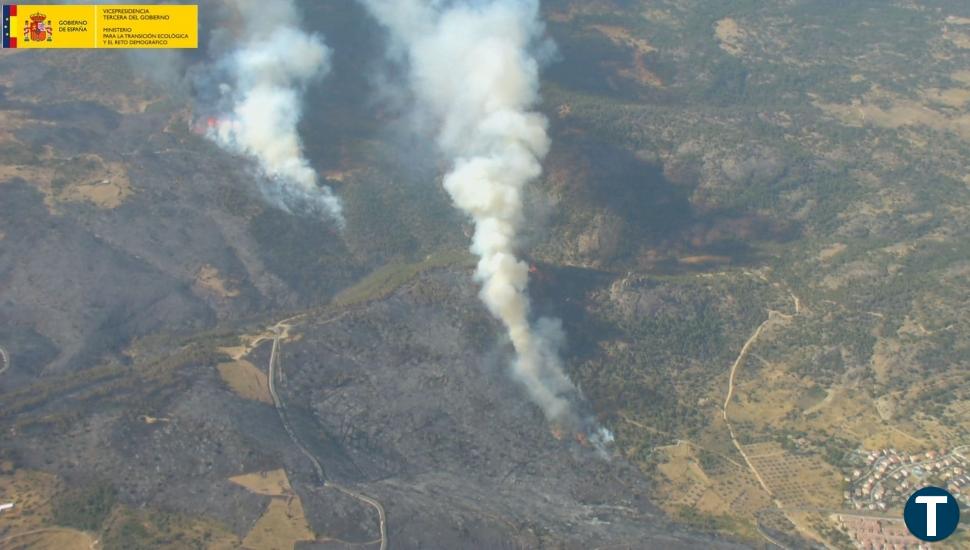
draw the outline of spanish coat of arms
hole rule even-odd
[[[53,33],[53,29],[52,24],[48,21],[46,15],[38,12],[29,16],[29,20],[24,23],[24,41],[52,41]]]

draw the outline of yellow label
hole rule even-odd
[[[10,37],[16,37],[16,48],[127,48],[131,49],[162,48],[198,48],[198,7],[194,5],[32,5],[16,4],[16,15],[10,17]]]
[[[196,5],[96,5],[98,14],[97,48],[198,48],[198,9]]]
[[[94,48],[95,24],[95,12],[92,6],[68,5],[17,5],[17,15],[12,17],[10,23],[10,35],[17,38],[17,48]]]

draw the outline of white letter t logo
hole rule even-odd
[[[936,506],[940,504],[945,504],[949,499],[945,496],[918,496],[915,500],[916,504],[927,504],[926,515],[927,531],[926,533],[927,537],[933,537],[937,536],[937,519]]]

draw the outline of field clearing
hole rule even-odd
[[[230,283],[223,278],[218,269],[208,264],[201,266],[196,275],[195,285],[202,290],[212,293],[221,298],[232,298],[239,296],[239,291],[231,287]]]
[[[4,539],[0,538],[0,546],[9,550],[91,550],[97,548],[97,539],[90,534],[72,529],[62,528],[46,528],[31,532],[27,532]]]
[[[944,32],[944,38],[951,42],[953,46],[961,50],[970,49],[970,33],[958,31],[959,30],[951,30]]]
[[[270,496],[290,496],[294,495],[286,474],[284,470],[279,469],[271,471],[246,474],[229,478],[231,482],[244,487],[253,493]]]
[[[970,87],[970,70],[959,70],[954,72],[950,74],[951,79],[962,83],[969,87]]]
[[[894,95],[879,89],[875,89],[849,104],[827,103],[814,100],[814,105],[826,113],[838,119],[845,125],[855,127],[875,126],[886,129],[899,129],[907,127],[926,127],[934,130],[954,133],[965,140],[970,140],[970,115],[963,112],[951,114],[932,108],[933,105],[942,103],[951,109],[957,101],[961,108],[970,97],[966,90],[942,90],[924,92],[923,101],[918,101]]]
[[[746,446],[746,451],[752,463],[777,499],[786,507],[824,507],[838,508],[841,504],[841,481],[839,472],[816,455],[795,455],[782,448],[779,444],[773,442]]]
[[[64,190],[56,195],[57,200],[64,202],[87,202],[103,209],[114,209],[121,205],[133,192],[126,168],[122,164],[105,162],[99,157],[95,157],[101,166],[94,171],[83,174],[83,181],[71,181]]]
[[[745,50],[743,43],[746,33],[741,27],[735,19],[729,17],[717,21],[715,25],[715,35],[720,44],[721,49],[730,54],[736,56],[743,54]]]
[[[709,472],[701,464],[701,459],[696,448],[685,443],[662,448],[661,462],[658,466],[659,477],[657,503],[666,512],[676,517],[689,510],[711,517],[731,516],[742,519],[730,532],[753,539],[758,539],[755,523],[755,514],[759,511],[773,506],[770,499],[747,468],[735,465],[723,459],[717,460],[717,468],[708,466]]]
[[[657,49],[653,46],[644,38],[635,36],[627,29],[620,26],[614,25],[597,24],[589,27],[607,36],[612,42],[618,45],[626,45],[636,50],[637,52],[645,54],[657,51]]]
[[[829,261],[847,250],[847,245],[843,243],[835,243],[823,249],[819,252],[818,257],[819,261]]]
[[[105,209],[112,209],[121,205],[126,197],[131,193],[130,187],[111,181],[105,180],[100,183],[96,183],[77,185],[72,187],[60,197],[63,200],[71,202],[80,202],[85,201]]]
[[[921,431],[908,426],[905,422],[887,421],[880,417],[876,402],[861,392],[854,390],[843,390],[835,393],[827,403],[817,408],[816,413],[799,419],[790,426],[805,431],[815,430],[836,434],[842,433],[845,437],[855,440],[865,449],[893,448],[913,452],[927,449],[931,445],[926,439],[912,435]]]
[[[941,89],[931,88],[924,91],[923,96],[927,101],[956,109],[963,109],[970,101],[970,89],[962,88],[955,88]]]
[[[298,541],[314,541],[316,538],[306,519],[301,500],[296,497],[288,498],[274,497],[270,502],[266,510],[243,540],[242,548],[253,550],[291,550]]]
[[[188,517],[155,510],[140,508],[136,509],[118,505],[106,521],[101,535],[106,547],[125,548],[134,543],[141,543],[145,548],[149,547],[161,550],[181,550],[185,548],[206,548],[206,550],[228,550],[240,548],[240,539],[225,526],[215,521],[201,517]]]
[[[58,488],[60,482],[54,475],[42,472],[22,469],[12,470],[7,463],[0,470],[0,501],[14,503],[14,508],[0,514],[0,538],[37,529],[50,524],[52,516],[51,500]]]
[[[12,151],[20,151],[0,165],[0,179],[7,180],[19,178],[29,182],[43,194],[44,202],[50,213],[58,214],[58,204],[85,202],[102,209],[113,209],[119,207],[133,192],[126,168],[122,163],[106,161],[97,155],[89,154],[68,158],[55,158],[50,149],[36,156],[14,139],[5,139],[0,133],[0,143],[8,142]],[[29,124],[44,124],[44,121],[28,119]],[[0,122],[7,120],[11,117],[0,116]],[[22,124],[15,117],[11,124]]]
[[[55,163],[55,174],[52,182],[54,199],[61,202],[87,202],[103,209],[113,209],[121,205],[127,197],[133,193],[125,164],[117,162],[110,162],[95,154],[86,154],[59,160]]]
[[[273,403],[270,393],[267,375],[250,362],[243,359],[218,364],[217,369],[221,377],[233,392],[244,398],[269,404]]]
[[[818,414],[803,420],[794,427],[807,430],[815,429],[830,433],[843,433],[845,437],[858,441],[862,447],[868,449],[895,448],[906,451],[926,450],[927,443],[901,430],[900,426],[884,421],[879,415],[876,403],[863,393],[855,390],[845,390],[835,394],[828,404],[818,409]]]
[[[763,369],[758,370],[749,368],[740,372],[738,376],[739,380],[735,382],[735,391],[730,410],[732,422],[751,423],[761,426],[777,425],[791,412],[796,410],[803,395],[810,390],[810,386],[804,381],[781,368]]]
[[[307,521],[301,499],[293,491],[285,471],[279,469],[266,472],[256,472],[233,477],[228,480],[243,487],[253,493],[272,497],[266,509],[243,540],[242,548],[253,550],[291,550],[297,542],[317,540]]]

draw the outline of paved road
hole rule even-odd
[[[332,482],[328,482],[327,485],[336,489],[352,497],[367,503],[376,509],[379,517],[380,541],[380,550],[386,550],[387,546],[386,523],[386,515],[383,507],[379,501],[365,495],[358,493]]]
[[[281,333],[279,327],[274,327],[275,333],[269,363],[269,388],[274,405],[281,420],[283,426],[288,435],[305,456],[310,460],[314,467],[318,483],[326,485],[326,477],[322,466],[315,456],[304,446],[291,427],[286,414],[285,405],[277,393],[275,385],[277,376],[279,372],[277,368],[279,364],[279,350]]]
[[[380,542],[380,550],[386,550],[388,541],[386,525],[386,513],[381,503],[377,500],[333,482],[327,480],[322,466],[319,461],[305,446],[290,426],[286,413],[285,405],[276,390],[276,377],[283,378],[283,371],[280,362],[280,348],[281,328],[278,324],[274,329],[274,338],[268,367],[269,388],[273,402],[285,430],[292,441],[312,463],[319,483],[326,487],[331,487],[371,506],[377,511],[379,520]]]

